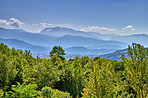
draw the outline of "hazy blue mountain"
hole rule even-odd
[[[113,37],[112,40],[118,41],[125,42],[129,44],[134,43],[138,43],[145,46],[146,47],[148,47],[148,35],[144,34],[135,34],[133,35],[127,36],[123,36]]]
[[[61,37],[67,35],[77,36],[88,37],[98,39],[109,40],[113,37],[117,37],[119,35],[109,34],[102,34],[95,32],[90,32],[78,31],[73,29],[61,27],[55,27],[53,28],[46,28],[44,29],[39,33],[43,34],[47,34],[54,37]]]
[[[100,55],[108,53],[111,53],[115,51],[114,49],[89,49],[81,46],[78,46],[74,47],[70,47],[65,49],[65,52],[69,54],[82,55],[87,55],[85,56],[94,55]]]
[[[44,47],[33,45],[30,44],[20,40],[14,39],[4,39],[0,38],[0,43],[4,43],[5,44],[10,48],[15,47],[13,48],[25,50],[29,50],[33,53],[48,53],[50,50],[50,48]]]
[[[99,56],[102,58],[104,58],[112,60],[121,60],[121,58],[120,58],[122,54],[124,54],[126,58],[127,56],[128,58],[127,49],[122,49],[124,50],[118,50],[112,53],[101,55]]]
[[[122,42],[112,41],[98,40],[93,38],[87,37],[77,36],[67,35],[59,37],[51,37],[50,35],[46,34],[34,33],[26,32],[22,30],[14,29],[6,29],[0,28],[0,37],[4,39],[16,39],[24,41],[31,44],[41,46],[52,47],[56,45],[58,45],[64,47],[64,48],[69,47],[75,46],[92,47],[99,47],[104,45],[108,46],[117,45],[124,48],[125,47],[127,47],[127,44]]]
[[[21,40],[34,45],[46,46],[50,46],[48,45],[50,44],[52,39],[54,38],[52,37],[51,36],[37,33],[32,33],[28,32],[18,29],[8,29],[0,28],[0,38],[7,39],[16,39]]]
[[[113,52],[118,49],[122,49],[128,46],[127,45],[127,44],[122,42],[114,41],[108,41],[99,39],[96,39],[89,37],[69,35],[65,35],[60,37],[55,37],[48,34],[38,33],[33,33],[27,32],[23,30],[19,29],[8,29],[0,28],[0,39],[1,37],[0,42],[2,42],[9,46],[9,47],[13,47],[24,50],[31,50],[31,52],[36,53],[37,56],[38,54],[42,57],[44,57],[45,52],[47,53],[52,50],[48,47],[52,47],[51,48],[56,45],[61,46],[66,50],[67,55],[72,55],[68,57],[72,57],[77,56],[82,56],[86,55],[90,57],[93,57],[107,53],[109,53]],[[82,34],[86,32],[81,32]],[[81,47],[76,47],[79,46]],[[44,53],[42,54],[39,53]],[[46,48],[47,46],[48,48]],[[46,56],[47,58],[47,55]]]
[[[68,60],[71,58],[74,59],[77,55],[78,57],[87,56],[91,58],[98,57],[99,57],[112,60],[116,60],[120,61],[122,59],[120,58],[123,53],[127,59],[128,56],[129,57],[127,53],[127,49],[118,50],[114,51],[113,49],[111,53],[111,50],[107,49],[88,49],[84,47],[78,46],[76,47],[72,47],[66,48],[64,49],[66,53],[65,57],[67,61]],[[39,56],[42,58],[46,58],[49,57],[49,54],[45,53],[47,54],[43,53],[36,53],[38,54],[33,54],[34,57]]]
[[[123,52],[127,57],[126,49],[124,50],[119,50],[122,49],[127,48],[128,44],[130,44],[134,42],[139,43],[145,46],[148,46],[148,35],[144,34],[136,34],[128,36],[121,36],[105,34],[102,34],[94,32],[89,32],[77,31],[72,29],[66,28],[56,27],[54,28],[47,28],[42,31],[40,32],[42,33],[35,33],[27,32],[23,30],[19,29],[8,29],[0,28],[0,42],[2,42],[9,46],[10,48],[13,47],[24,50],[30,50],[34,53],[38,53],[36,54],[42,53],[49,52],[53,46],[61,46],[65,49],[67,54],[71,56],[68,57],[78,56],[82,56],[86,55],[92,57],[101,55],[101,57],[106,58],[112,60],[120,60],[120,58]],[[112,40],[103,40],[100,38],[110,39],[110,36]],[[115,51],[118,50],[120,51]]]
[[[65,36],[55,38],[55,39],[51,41],[54,42],[53,45],[59,45],[65,47],[79,46],[86,47],[96,47],[106,45],[106,46],[109,45],[109,46],[113,45],[117,45],[125,48],[126,46],[127,48],[127,44],[122,42],[115,41],[111,41],[99,40],[91,38],[86,37],[78,36],[65,35]]]
[[[119,50],[124,48],[119,45],[99,45],[101,46],[96,46],[86,47],[89,49],[110,49]]]
[[[98,38],[92,34],[88,32],[78,31],[68,28],[60,27],[55,27],[53,28],[46,28],[44,29],[39,33],[43,34],[47,34],[54,37],[61,37],[66,35],[79,36],[87,37],[94,38]]]

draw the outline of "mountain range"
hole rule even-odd
[[[0,28],[0,38],[7,39],[15,39],[19,40],[24,41],[30,44],[35,45],[47,47],[52,47],[56,45],[58,45],[64,47],[64,48],[80,46],[88,48],[92,48],[92,47],[96,49],[97,48],[101,49],[101,46],[118,46],[114,48],[116,49],[123,48],[127,46],[127,43],[115,41],[108,41],[104,40],[97,38],[99,39],[83,36],[82,37],[83,33],[85,35],[86,32],[82,32],[81,30],[81,34],[77,33],[77,35],[72,35],[70,31],[69,34],[65,33],[65,35],[61,36],[53,36],[51,32],[47,34],[46,33],[42,33],[42,30],[41,33],[35,33],[27,32],[23,30],[17,29],[8,29]],[[69,30],[74,31],[76,30],[69,29],[67,28],[65,32]],[[58,28],[58,32],[59,32],[59,28],[58,27],[53,28],[54,31],[55,31],[56,28]],[[65,29],[61,28],[61,30],[63,33]],[[87,35],[89,34],[87,31]],[[45,31],[47,29],[46,27]],[[56,34],[55,33],[55,32],[52,33]],[[91,32],[90,35],[91,37]],[[61,33],[59,33],[57,33],[59,34]]]
[[[133,43],[137,43],[141,44],[145,46],[148,46],[148,35],[144,34],[135,34],[126,36],[122,36],[113,34],[103,34],[96,32],[87,32],[74,30],[69,28],[59,27],[55,27],[53,28],[47,28],[43,29],[40,33],[42,34],[46,34],[54,37],[60,37],[66,35],[78,36],[87,37],[99,40],[103,40],[114,41],[123,42],[129,44]]]
[[[2,42],[3,43],[9,47],[10,48],[15,47],[13,48],[24,50],[29,50],[33,53],[48,53],[50,49],[48,47],[44,47],[30,44],[20,40],[16,39],[4,39],[0,38],[0,44]]]
[[[61,27],[55,27],[53,28],[47,28],[43,29],[40,33],[42,34],[46,34],[54,37],[61,37],[67,35],[78,36],[87,37],[95,39],[109,40],[113,37],[117,37],[120,35],[108,34],[103,34],[96,32],[90,32],[78,31],[73,29]]]
[[[74,35],[74,34],[75,30],[69,29],[61,28],[61,32],[67,32],[69,31],[69,33],[64,33],[66,34],[61,33],[61,35],[60,35],[59,31],[60,27],[55,27],[53,30],[54,32],[46,33],[44,33],[42,32],[48,29],[46,28],[40,33],[33,33],[27,32],[23,30],[17,29],[8,29],[0,28],[0,38],[7,39],[16,39],[21,40],[34,45],[46,46],[47,47],[52,47],[56,45],[59,45],[66,48],[67,47],[77,46],[90,47],[96,47],[104,45],[117,45],[121,47],[126,47],[127,45],[127,44],[123,42],[113,41],[109,41],[103,40],[98,38],[98,39],[90,37],[93,34],[86,32],[84,32],[80,31],[81,33],[79,34],[76,30],[77,34]],[[58,33],[55,33],[56,29],[58,28]],[[89,37],[85,37],[86,33]],[[52,31],[51,29],[50,27],[50,31]],[[53,35],[54,33],[55,35],[54,37]],[[101,34],[97,33],[99,34],[98,36]],[[62,36],[61,36],[62,34],[64,35]],[[59,36],[55,36],[57,35],[59,35]],[[84,36],[82,36],[83,34]]]
[[[123,42],[130,44],[135,43],[135,42],[145,46],[146,47],[148,47],[148,35],[144,34],[136,34],[132,35],[126,36],[121,36],[115,37],[117,36],[112,37],[111,40]]]
[[[68,28],[59,27],[56,27],[52,28],[47,28],[43,29],[40,33],[35,33],[27,32],[23,30],[19,29],[10,29],[0,28],[0,42],[2,42],[9,46],[10,48],[13,47],[24,50],[30,50],[34,53],[49,53],[50,50],[51,52],[52,47],[58,45],[56,46],[61,46],[65,49],[66,53],[66,54],[81,55],[93,55],[97,56],[101,55],[101,57],[112,59],[116,58],[113,54],[120,53],[116,50],[121,50],[127,48],[128,44],[130,44],[133,42],[143,44],[144,46],[148,46],[148,35],[144,34],[138,34],[127,36],[122,36],[111,34],[103,34],[95,32],[89,32],[79,31]],[[112,53],[112,52],[116,52],[112,54],[108,54],[108,53]]]

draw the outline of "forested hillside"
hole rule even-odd
[[[13,48],[11,49],[7,46],[2,43],[0,45],[0,97],[5,98],[35,98],[33,97],[42,98],[81,98],[79,97],[86,98],[148,98],[148,50],[139,44],[133,43],[132,46],[128,46],[128,52],[129,58],[125,58],[122,54],[122,61],[104,59],[99,57],[95,57],[94,59],[84,56],[80,58],[76,57],[73,59],[69,59],[69,61],[66,61],[63,55],[65,55],[64,50],[59,46],[55,46],[49,55],[51,57],[42,59],[38,57],[37,58],[33,58],[30,51],[25,50],[25,51]]]

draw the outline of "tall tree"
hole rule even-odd
[[[104,62],[103,59],[99,58],[96,62],[92,61],[93,68],[93,72],[90,73],[88,78],[86,80],[86,84],[84,89],[83,98],[89,98],[87,97],[92,98],[113,98],[115,88],[113,80],[114,76],[113,78],[114,71],[113,67],[110,61],[105,60]]]
[[[144,48],[145,47],[139,44],[133,43],[132,46],[128,46],[128,53],[130,57],[131,58],[125,58],[123,59],[125,67],[125,75],[126,81],[129,86],[133,88],[136,93],[136,97],[139,98],[147,98],[148,96],[148,59],[147,57],[148,53],[148,49]]]
[[[50,57],[54,56],[58,56],[59,57],[63,60],[66,58],[62,57],[65,55],[65,50],[61,49],[63,48],[59,46],[54,46],[51,52],[50,53]]]

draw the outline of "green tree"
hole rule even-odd
[[[55,55],[59,57],[63,56],[64,54],[65,56],[65,50],[61,49],[63,48],[59,46],[54,46],[51,52],[50,53],[50,57],[54,56]]]
[[[87,82],[86,83],[84,90],[83,88],[84,93],[81,94],[83,94],[83,98],[113,98],[114,94],[115,87],[115,83],[113,82],[114,74],[114,69],[110,61],[108,60],[104,60],[100,58],[95,62],[96,61],[92,61],[93,68],[93,72],[90,73],[88,79],[87,77],[85,81]]]
[[[12,96],[9,98],[32,98],[37,97],[37,95],[38,91],[36,90],[37,86],[36,84],[31,84],[27,85],[23,84],[21,85],[19,82],[18,85],[12,85],[12,90],[15,92],[10,92],[12,91],[8,92],[13,94],[9,96]]]
[[[128,49],[128,53],[130,57],[131,58],[123,58],[125,69],[125,75],[124,75],[126,79],[126,85],[129,85],[134,91],[135,92],[136,92],[135,96],[138,98],[147,98],[148,96],[148,57],[147,59],[148,55],[148,49],[145,49],[144,46],[143,46],[139,44],[133,43],[131,47],[129,44]]]
[[[51,89],[53,88],[49,87],[45,86],[47,87],[43,87],[40,93],[41,98],[72,98],[70,95],[70,93],[60,91],[56,89]]]

